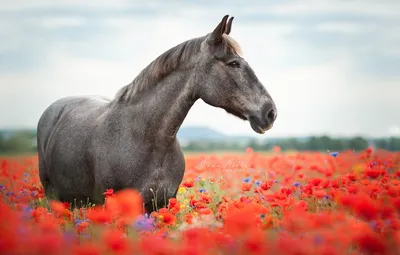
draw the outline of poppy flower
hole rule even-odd
[[[73,247],[72,252],[73,255],[100,255],[104,253],[103,249],[97,245],[93,243],[86,243],[78,245],[77,245]]]
[[[202,208],[201,210],[200,208],[199,214],[202,215],[209,215],[213,214],[213,211],[209,208]]]
[[[326,192],[323,190],[317,190],[313,192],[313,194],[316,198],[320,199],[326,196]]]
[[[64,249],[63,245],[64,245],[63,241],[60,235],[57,235],[53,233],[41,233],[41,235],[37,235],[34,237],[32,237],[32,247],[31,251],[37,252],[37,254],[61,254]]]
[[[114,216],[121,217],[125,219],[127,223],[131,222],[143,212],[143,201],[140,193],[135,190],[129,189],[125,189],[119,191],[115,193],[113,197],[108,197],[106,207]]]
[[[366,176],[373,179],[377,178],[383,174],[385,174],[383,173],[385,172],[380,169],[367,168],[364,173],[365,173]]]
[[[131,246],[128,239],[125,238],[120,231],[114,230],[108,230],[110,231],[106,231],[103,235],[103,239],[104,243],[108,249],[109,250],[117,254],[130,254]]]
[[[260,188],[263,190],[269,190],[272,186],[274,184],[273,180],[268,180],[264,182],[260,185]]]
[[[242,184],[241,190],[245,192],[250,191],[251,187],[252,187],[252,183],[245,183],[247,182],[243,183]]]
[[[114,192],[114,190],[112,189],[108,189],[102,194],[106,196],[106,198],[113,196]]]
[[[377,234],[370,231],[366,231],[358,233],[357,233],[355,238],[354,239],[355,244],[360,248],[360,250],[368,254],[386,254],[387,248],[382,238],[380,238]]]
[[[163,225],[168,226],[172,226],[176,224],[176,220],[177,220],[175,215],[170,212],[166,210],[161,210],[166,208],[161,208],[163,209],[160,209],[157,217],[159,221],[157,221]]]
[[[101,206],[97,206],[87,210],[87,218],[94,223],[102,224],[111,222],[112,220],[112,215],[110,211],[108,210],[107,210]]]
[[[249,235],[247,236],[243,242],[243,246],[244,254],[266,254],[267,246],[265,239],[264,233],[261,230],[257,229],[253,229]]]
[[[182,185],[187,188],[190,188],[194,186],[194,180],[192,179],[188,180],[185,181],[185,183],[184,181]]]
[[[65,216],[69,216],[71,213],[67,208],[66,206],[69,206],[69,202],[68,204],[63,203],[59,201],[52,200],[51,202],[50,200],[50,207],[53,212],[58,215],[62,217]]]

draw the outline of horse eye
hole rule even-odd
[[[227,64],[230,66],[236,68],[240,67],[240,63],[237,61],[232,61]]]

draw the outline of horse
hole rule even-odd
[[[194,103],[199,99],[211,106],[224,109],[227,113],[249,122],[251,127],[256,133],[263,134],[272,127],[277,117],[277,110],[272,98],[242,55],[240,46],[230,35],[233,18],[226,14],[211,33],[185,41],[161,54],[139,73],[131,83],[119,89],[114,98],[110,99],[99,96],[69,96],[58,99],[45,109],[37,124],[37,138],[40,181],[44,188],[46,197],[65,202],[73,203],[85,201],[96,204],[104,204],[105,200],[103,193],[107,188],[116,191],[129,188],[135,190],[142,196],[144,212],[150,213],[166,205],[170,198],[175,198],[185,172],[185,161],[183,152],[177,139],[177,132]]]

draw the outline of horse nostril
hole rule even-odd
[[[274,109],[272,109],[268,112],[267,117],[267,119],[270,124],[271,124],[275,121],[276,117],[276,113]]]

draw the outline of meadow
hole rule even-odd
[[[126,190],[115,192],[111,189],[104,190],[106,205],[90,205],[83,201],[75,201],[86,205],[79,210],[72,204],[46,200],[38,175],[37,156],[14,156],[0,157],[0,254],[69,254],[84,255],[107,254],[183,254],[189,255],[224,254],[320,254],[333,255],[338,254],[399,254],[400,232],[400,153],[369,149],[358,152],[349,151],[339,152],[281,152],[278,146],[271,153],[258,153],[249,148],[242,153],[199,153],[186,155],[186,172],[176,199],[169,199],[167,208],[160,208],[149,216],[142,213],[142,199],[135,190]]]

